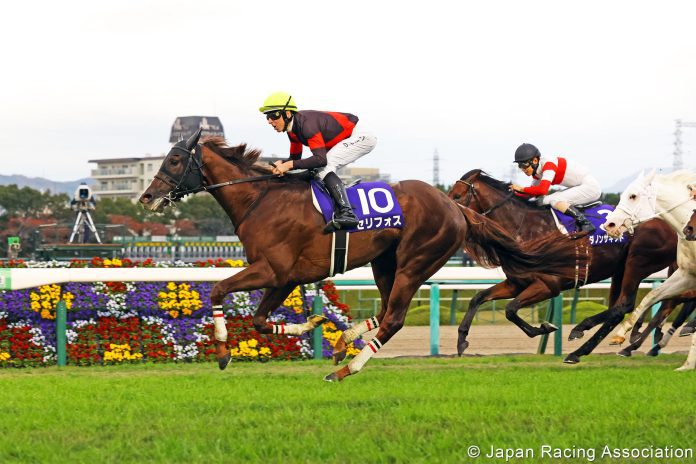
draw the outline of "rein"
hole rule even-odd
[[[233,185],[250,182],[255,182],[280,177],[276,174],[269,174],[267,175],[263,175],[241,179],[233,180],[215,184],[207,186],[202,185],[196,188],[195,188],[180,192],[177,192],[178,195],[184,196],[190,194],[197,193],[203,191],[208,191],[230,185]]]
[[[621,211],[627,215],[626,220],[624,220],[622,225],[632,234],[635,228],[635,227],[643,223],[653,219],[658,218],[663,215],[670,212],[679,207],[694,200],[690,197],[683,201],[682,201],[663,211],[657,212],[652,215],[642,219],[638,218],[636,213],[627,209],[621,205],[617,205],[614,209]],[[631,220],[631,224],[626,224],[627,220]],[[656,198],[652,197],[651,199],[656,202]]]
[[[205,191],[211,191],[226,186],[266,180],[281,177],[276,174],[269,174],[228,181],[210,185],[204,185],[203,167],[204,165],[199,150],[189,150],[181,146],[175,146],[171,148],[187,153],[188,157],[186,168],[180,178],[176,179],[168,173],[160,171],[154,177],[174,188],[163,198],[172,203],[182,198],[187,195]],[[197,175],[197,179],[194,181],[200,185],[190,188],[191,181],[186,182],[189,177]],[[195,163],[195,169],[191,166]],[[182,187],[187,189],[182,191]]]

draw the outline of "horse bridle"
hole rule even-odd
[[[172,190],[166,195],[163,198],[171,203],[178,201],[187,195],[204,191],[211,191],[225,186],[243,183],[260,181],[280,177],[276,174],[271,174],[233,180],[211,185],[205,185],[205,178],[203,172],[204,165],[202,158],[200,145],[196,145],[195,150],[189,150],[180,142],[172,147],[172,150],[177,150],[183,152],[187,158],[185,170],[178,178],[164,167],[163,165],[154,177],[172,188]]]
[[[471,202],[472,198],[478,201],[479,205],[481,204],[480,198],[477,193],[475,187],[473,183],[463,179],[459,179],[454,183],[461,183],[465,184],[468,188],[466,196],[464,200],[461,204],[467,208]],[[508,201],[514,196],[514,192],[510,192],[509,194],[498,203],[489,208],[485,211],[479,214],[486,216],[492,212],[500,207]]]

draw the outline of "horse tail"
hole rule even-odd
[[[488,268],[501,266],[507,253],[519,250],[519,246],[512,236],[494,221],[468,208],[458,204],[460,209],[468,224],[468,228],[463,247],[467,254],[480,265]]]
[[[492,267],[501,266],[507,275],[522,275],[534,272],[554,275],[566,278],[574,278],[578,266],[585,266],[587,258],[587,253],[578,253],[577,242],[557,233],[553,233],[525,242],[518,242],[501,226],[494,221],[468,208],[459,205],[462,213],[469,225],[463,248],[478,264],[484,267]]]

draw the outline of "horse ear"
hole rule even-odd
[[[651,183],[655,176],[657,171],[656,170],[654,167],[645,177],[645,181],[647,185],[648,184]]]
[[[200,138],[202,132],[202,128],[200,126],[197,131],[186,141],[186,147],[189,151],[193,149],[198,143],[198,141]]]

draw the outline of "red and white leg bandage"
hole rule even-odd
[[[343,332],[343,338],[345,343],[347,344],[353,341],[359,337],[359,336],[376,328],[379,327],[379,324],[376,317],[371,317],[371,318],[364,320],[359,323],[354,325]]]
[[[348,363],[348,367],[351,373],[352,374],[356,373],[361,370],[367,361],[378,351],[382,348],[382,344],[377,338],[373,338],[360,352],[360,353],[356,356]]]

